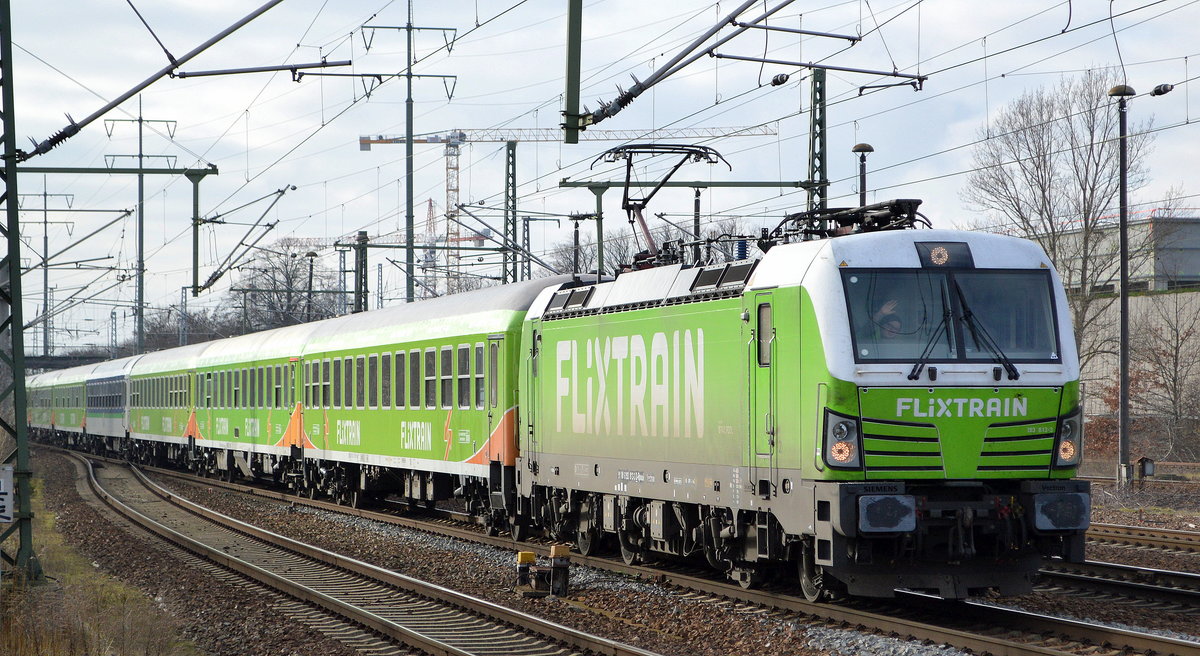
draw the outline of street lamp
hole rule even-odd
[[[1136,92],[1132,87],[1123,84],[1112,87],[1107,95],[1118,99],[1119,135],[1119,311],[1120,318],[1119,353],[1119,391],[1118,452],[1117,480],[1119,487],[1127,487],[1132,481],[1132,469],[1130,464],[1129,371],[1128,239],[1128,196],[1127,181],[1128,177],[1127,144],[1127,98],[1135,96]],[[1172,84],[1160,84],[1151,92],[1152,96],[1164,95],[1174,89]]]
[[[859,189],[860,207],[865,207],[867,203],[866,196],[866,155],[875,151],[870,144],[864,143],[859,143],[852,147],[852,153],[859,153]]]

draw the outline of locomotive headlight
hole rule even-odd
[[[1060,461],[1074,461],[1078,450],[1073,440],[1065,439],[1060,442],[1058,450],[1058,457]]]
[[[845,464],[854,458],[855,452],[854,445],[846,441],[838,441],[830,446],[830,454],[833,460],[839,463]]]
[[[1081,461],[1083,448],[1082,413],[1080,408],[1076,411],[1060,419],[1058,433],[1054,453],[1054,468],[1060,468],[1077,467]]]
[[[862,465],[861,450],[857,420],[831,411],[826,409],[825,418],[825,423],[823,457],[824,463],[830,467],[841,469],[859,469]]]

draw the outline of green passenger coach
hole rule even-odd
[[[272,480],[306,496],[326,496],[352,506],[389,497],[420,507],[455,498],[492,531],[507,530],[518,540],[534,532],[573,542],[585,555],[615,549],[630,563],[664,556],[704,561],[745,586],[786,571],[813,601],[836,595],[891,596],[896,588],[923,589],[954,599],[992,588],[1011,595],[1028,591],[1043,556],[1080,561],[1090,514],[1089,484],[1074,477],[1084,450],[1078,365],[1063,286],[1045,253],[1035,243],[987,233],[902,229],[878,206],[859,209],[867,221],[793,230],[793,243],[776,243],[764,232],[761,258],[696,264],[664,263],[602,279],[545,278],[30,377],[30,428],[43,439],[215,476]],[[892,202],[912,213],[917,201]]]

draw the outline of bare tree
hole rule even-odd
[[[1113,299],[1114,282],[1119,273],[1118,242],[1113,225],[1120,180],[1117,112],[1106,92],[1116,81],[1109,75],[1092,71],[1080,77],[1064,78],[1056,85],[1028,92],[1006,107],[992,123],[980,132],[980,141],[974,151],[974,168],[961,195],[966,202],[987,213],[985,228],[1038,241],[1054,263],[1070,293],[1069,300],[1082,365],[1111,347],[1102,341],[1096,323]],[[1127,178],[1131,191],[1143,186],[1147,176],[1145,162],[1150,143],[1145,124],[1129,129]],[[1146,249],[1131,244],[1131,252],[1144,254]]]
[[[1200,438],[1196,437],[1200,424],[1200,305],[1194,293],[1154,294],[1141,299],[1140,310],[1134,317],[1132,351],[1137,375],[1142,381],[1137,398],[1137,413],[1156,424],[1154,450],[1163,458],[1193,461],[1200,457]]]
[[[578,254],[577,260],[573,237],[556,243],[551,246],[545,260],[560,272],[570,273],[576,265],[580,273],[595,272],[597,265],[597,249],[593,223],[584,221],[580,226]],[[632,263],[634,253],[638,250],[631,231],[620,232],[615,230],[604,234],[604,267],[606,272],[612,272],[620,265]],[[549,276],[549,271],[541,270]]]
[[[320,264],[315,257],[308,256],[309,249],[303,242],[287,238],[274,243],[251,264],[241,267],[243,275],[237,288],[248,291],[230,292],[241,295],[233,305],[243,308],[247,332],[250,332],[328,318],[336,315],[337,295],[332,293],[339,288],[336,273]]]

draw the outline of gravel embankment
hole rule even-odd
[[[959,652],[850,631],[809,626],[753,608],[701,600],[629,578],[580,567],[572,568],[572,593],[566,598],[528,599],[513,591],[514,552],[464,543],[342,515],[227,493],[212,487],[170,482],[165,484],[194,501],[275,532],[409,575],[661,653],[698,656],[737,653],[839,654],[902,653],[917,656],[950,656]],[[175,560],[145,538],[129,539],[79,499],[72,482],[73,468],[59,456],[42,457],[38,466],[47,472],[47,494],[64,530],[106,570],[155,596],[188,626],[188,635],[213,656],[240,654],[338,654],[350,651],[314,631],[277,616],[266,601],[247,600],[245,594]],[[1075,617],[1169,630],[1193,625],[1194,617],[1164,609],[1143,609],[1124,603],[1040,593],[1019,599],[994,600],[1035,610],[1055,611]],[[1121,548],[1089,546],[1089,558],[1197,572],[1200,556],[1173,556]],[[1095,521],[1132,523],[1125,505],[1097,500]],[[1172,512],[1167,514],[1183,529],[1200,514]],[[1147,504],[1142,503],[1142,517],[1147,518]]]

